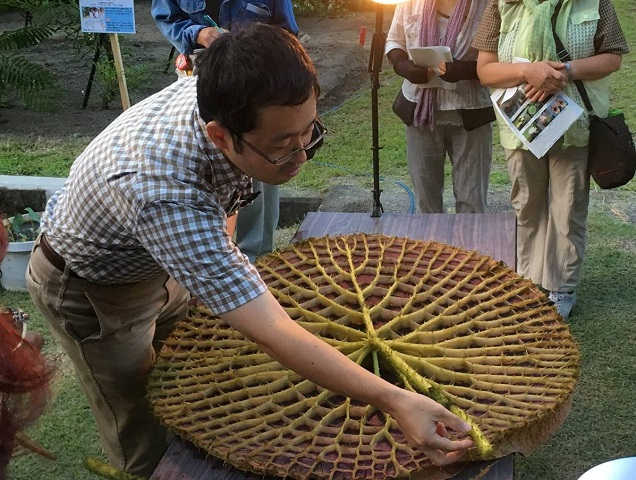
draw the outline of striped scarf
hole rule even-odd
[[[435,0],[432,0],[427,3],[423,13],[422,22],[420,30],[420,46],[424,47],[440,45],[436,3]],[[432,88],[422,89],[420,97],[416,107],[414,118],[414,126],[419,127],[427,127],[433,130],[434,122],[434,115],[437,93],[436,89]],[[444,37],[441,41],[441,45],[450,47],[451,51],[455,53],[455,46],[464,22],[467,11],[470,4],[470,0],[458,0],[450,18]]]

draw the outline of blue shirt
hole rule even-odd
[[[151,13],[160,31],[176,48],[180,53],[189,54],[200,47],[197,43],[197,38],[200,31],[207,26],[204,20],[206,12],[206,0],[152,0]],[[277,26],[285,29],[294,35],[298,35],[298,28],[294,14],[291,0],[260,0],[256,1],[240,0],[224,0],[220,6],[219,17],[221,27],[229,30],[238,25],[257,21]]]

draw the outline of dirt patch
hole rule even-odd
[[[82,108],[94,54],[94,50],[86,49],[82,57],[78,55],[72,42],[60,36],[47,39],[41,44],[24,52],[27,59],[44,64],[61,82],[60,106],[50,113],[40,113],[26,109],[17,102],[0,109],[0,132],[18,135],[61,136],[76,135],[95,136],[109,124],[122,110],[119,94],[110,103],[110,108],[103,110],[101,99],[103,87],[97,80],[93,82],[86,108]],[[318,70],[322,93],[319,103],[319,111],[323,112],[338,104],[369,81],[367,67],[370,34],[366,39],[364,48],[359,45],[360,26],[365,25],[370,32],[374,21],[374,14],[370,12],[348,14],[335,18],[321,18],[315,17],[298,19],[300,29],[311,37],[304,45]],[[175,81],[173,64],[168,62],[171,46],[158,30],[150,14],[150,0],[140,0],[135,3],[136,35],[119,35],[131,102],[137,102]],[[24,24],[24,17],[15,14],[0,14],[0,31],[18,28]]]

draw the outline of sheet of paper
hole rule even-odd
[[[491,95],[494,107],[513,132],[530,151],[538,158],[542,157],[565,133],[570,127],[583,113],[583,109],[563,92],[557,92],[541,102],[532,102],[527,99],[525,93],[525,83],[512,89],[499,89]]]
[[[550,96],[541,102],[532,102],[527,99],[525,93],[526,83],[514,87],[497,89],[490,95],[494,108],[517,137],[538,158],[544,156],[548,151],[565,133],[570,127],[583,113],[583,109],[571,98],[561,91]],[[526,62],[529,60],[516,58],[513,62]]]
[[[419,66],[424,66],[430,68],[436,68],[441,62],[452,62],[453,60],[450,48],[447,46],[433,46],[429,47],[413,47],[409,49],[409,53],[414,63]]]
[[[452,62],[453,60],[450,48],[447,46],[433,46],[429,47],[413,47],[409,49],[409,54],[414,63],[419,66],[436,69],[442,62]],[[422,88],[443,88],[448,90],[452,90],[456,88],[456,84],[443,81],[436,73],[433,78],[426,84],[417,85]]]

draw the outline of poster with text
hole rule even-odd
[[[130,34],[135,33],[134,4],[133,0],[80,0],[81,30],[85,33],[118,33]]]

